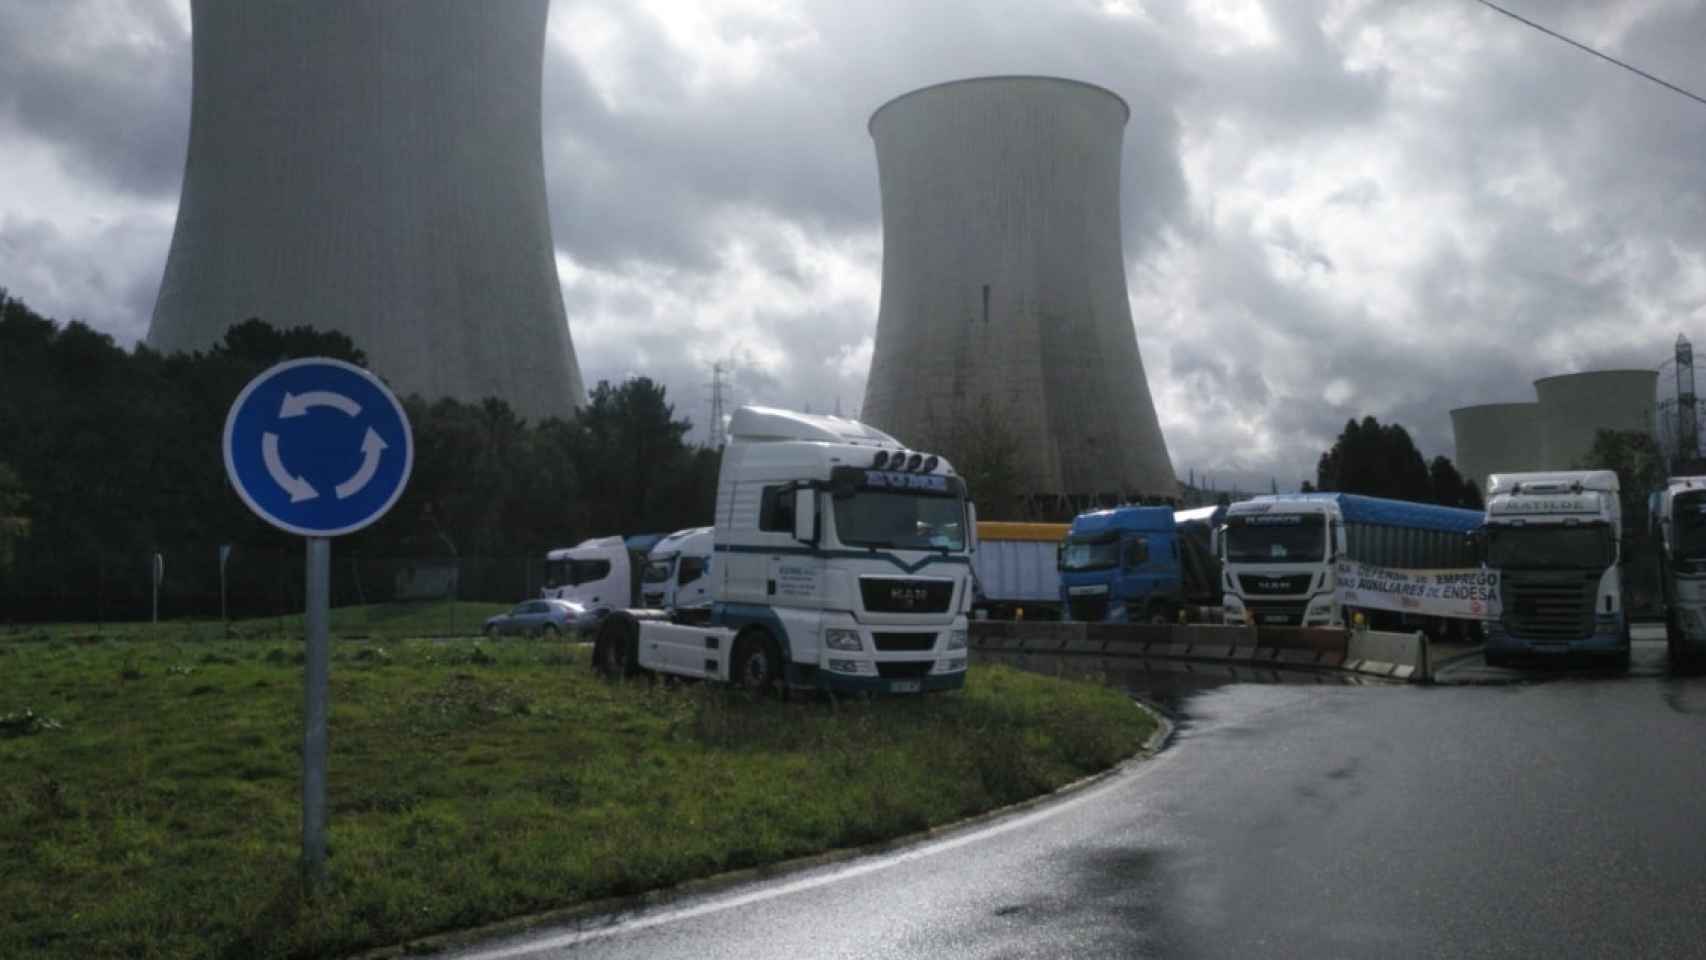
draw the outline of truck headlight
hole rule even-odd
[[[950,631],[947,646],[948,650],[965,649],[967,645],[967,630],[963,629],[955,629]]]
[[[1310,605],[1308,613],[1312,614],[1327,614],[1331,612],[1332,606],[1332,601],[1325,599],[1314,602]]]
[[[854,630],[833,628],[825,630],[825,644],[830,649],[848,651],[862,651],[862,643],[858,631]]]

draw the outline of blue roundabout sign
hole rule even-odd
[[[280,529],[310,537],[333,537],[360,530],[386,513],[405,489],[412,469],[414,449],[410,425],[398,400],[376,376],[353,364],[329,358],[308,358],[282,362],[249,381],[232,405],[224,428],[223,453],[227,472],[238,495],[258,515]]]

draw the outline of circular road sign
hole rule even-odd
[[[406,486],[413,464],[412,431],[399,401],[376,376],[353,364],[331,358],[307,358],[283,362],[258,375],[243,388],[229,411],[223,435],[223,455],[228,475],[239,496],[256,514],[280,529],[310,537],[331,537],[351,533],[373,523],[393,505]]]

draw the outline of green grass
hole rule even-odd
[[[754,703],[738,692],[699,684],[603,683],[588,669],[586,648],[540,641],[407,640],[394,643],[336,642],[332,668],[330,889],[305,903],[298,886],[301,668],[292,642],[53,639],[0,645],[0,957],[313,957],[330,955],[903,834],[1024,799],[1111,765],[1134,751],[1151,730],[1151,718],[1113,690],[995,667],[975,667],[963,692],[924,698]]]
[[[333,608],[330,613],[329,633],[335,637],[393,640],[423,637],[475,637],[487,617],[510,610],[513,604],[435,601],[425,602],[376,604]],[[233,621],[229,626],[215,620],[176,620],[157,623],[58,623],[0,628],[0,641],[122,639],[196,642],[226,639],[302,638],[303,615],[294,615]]]

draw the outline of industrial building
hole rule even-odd
[[[1462,476],[1480,486],[1492,473],[1572,469],[1581,464],[1591,450],[1597,431],[1604,429],[1653,433],[1657,370],[1605,370],[1545,377],[1535,381],[1536,402],[1494,403],[1463,407],[1451,411],[1456,450],[1454,462]]]
[[[878,162],[884,237],[882,291],[874,353],[861,417],[911,444],[953,450],[953,434],[996,424],[1017,441],[1025,497],[1056,504],[1056,512],[1092,502],[1178,496],[1179,489],[1150,395],[1130,314],[1120,223],[1121,146],[1130,110],[1120,97],[1098,86],[1051,77],[1003,76],[954,81],[909,92],[876,109],[869,122]]]
[[[311,0],[253,3],[194,0],[191,129],[177,222],[147,340],[160,351],[203,350],[221,339],[229,326],[255,316],[281,329],[304,325],[347,333],[398,392],[474,401],[496,395],[525,417],[566,416],[581,403],[584,388],[562,305],[546,202],[540,114],[543,48],[549,0],[511,0],[497,5],[446,0]]]

